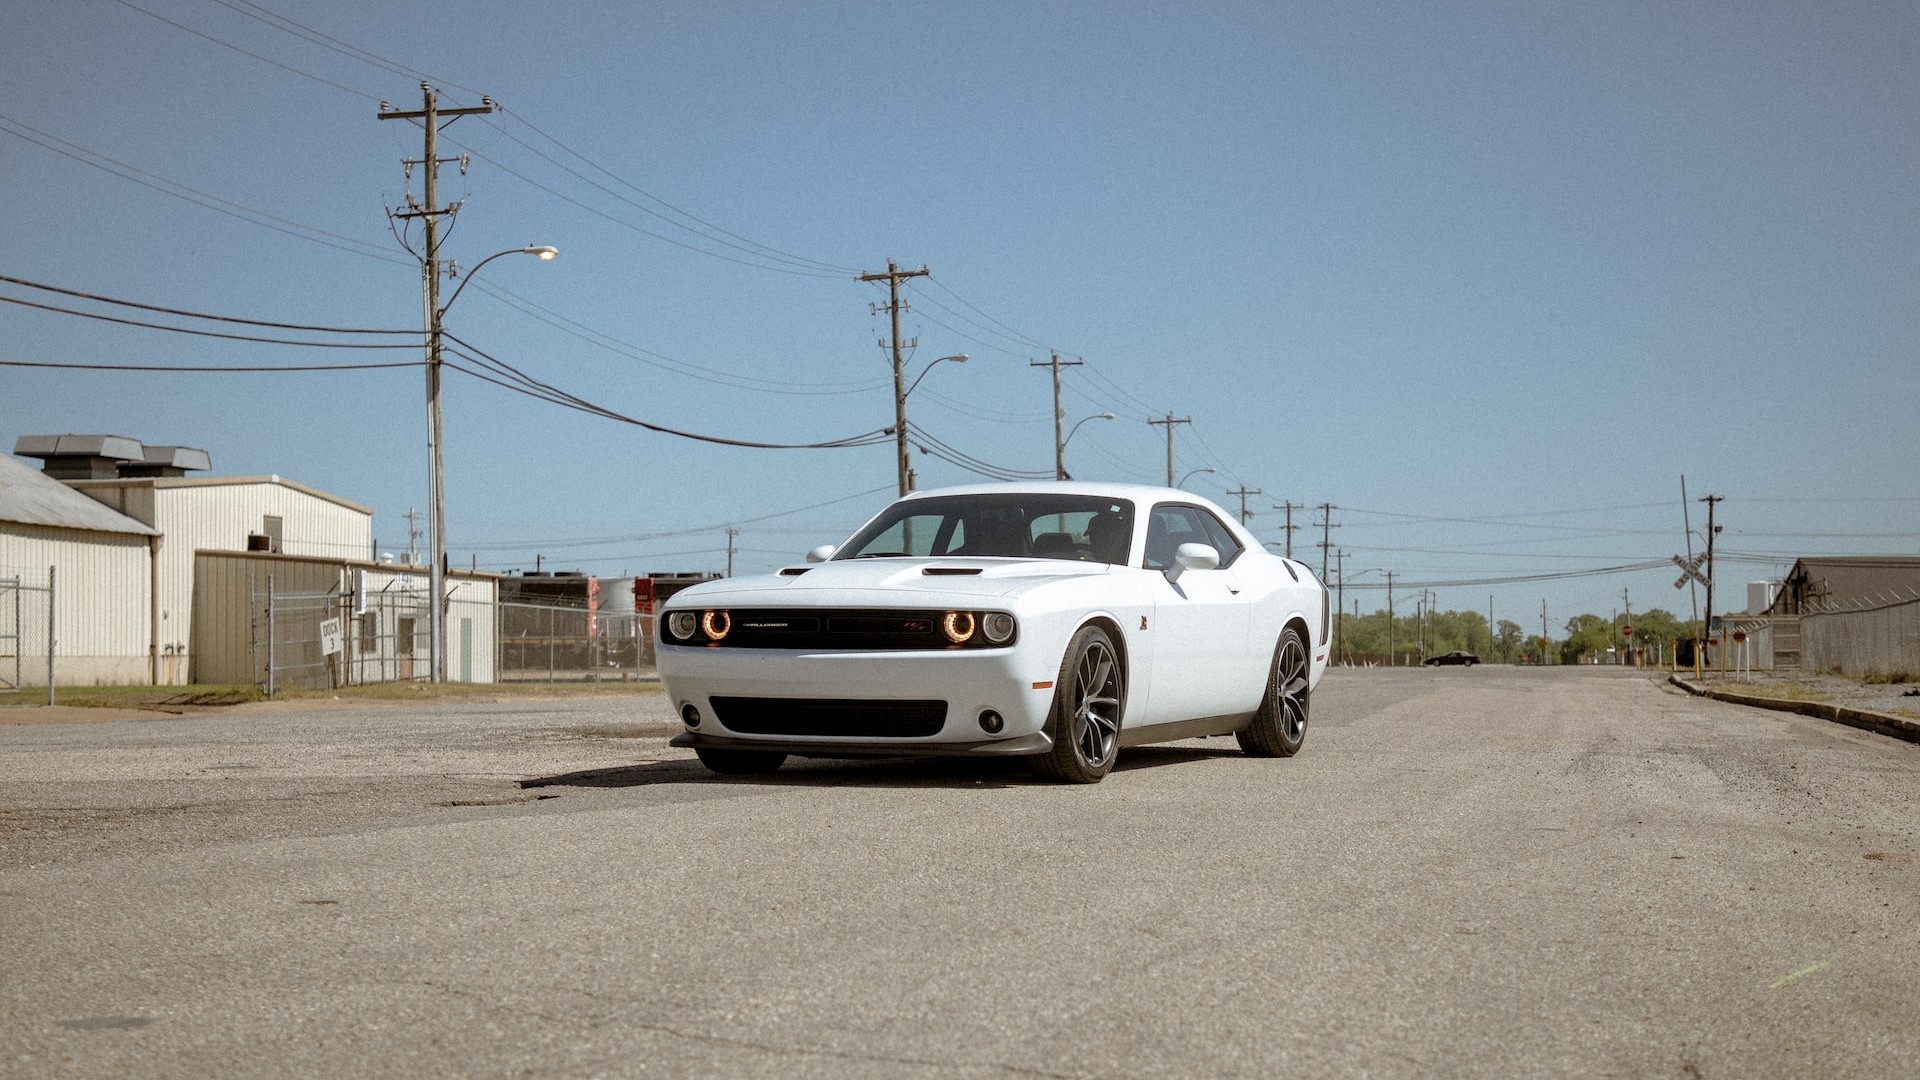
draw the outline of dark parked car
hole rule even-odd
[[[1462,666],[1471,666],[1481,662],[1481,658],[1476,654],[1464,651],[1455,651],[1434,656],[1424,659],[1423,664],[1427,666],[1457,665]]]

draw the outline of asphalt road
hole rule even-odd
[[[1048,786],[1006,762],[794,763],[770,779],[717,779],[665,743],[671,716],[660,698],[261,712],[163,721],[0,727],[0,1076],[667,1076],[671,1077],[1916,1076],[1920,1064],[1920,747],[1802,717],[1683,697],[1629,671],[1482,669],[1334,671],[1317,693],[1306,750],[1291,761],[1247,760],[1225,739],[1130,751],[1100,786]]]

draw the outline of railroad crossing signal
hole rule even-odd
[[[1683,575],[1673,583],[1676,589],[1685,588],[1689,581],[1695,581],[1704,586],[1712,584],[1706,575],[1700,573],[1700,568],[1706,561],[1706,555],[1702,553],[1689,558],[1678,555],[1672,556],[1672,562],[1681,568]]]

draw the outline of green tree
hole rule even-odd
[[[1524,632],[1520,625],[1510,620],[1501,619],[1498,623],[1498,648],[1502,661],[1510,664],[1515,662],[1515,654],[1520,645]]]
[[[1580,614],[1571,619],[1566,623],[1567,638],[1560,646],[1561,662],[1568,664],[1585,662],[1588,657],[1605,654],[1607,649],[1614,644],[1614,626],[1608,619],[1592,614]]]

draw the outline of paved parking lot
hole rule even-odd
[[[1920,747],[1819,721],[1684,697],[1630,671],[1481,669],[1334,671],[1320,688],[1306,751],[1291,761],[1251,761],[1218,738],[1126,752],[1114,774],[1093,788],[1040,785],[1012,762],[794,762],[771,778],[714,778],[664,740],[676,729],[658,695],[499,704],[266,709],[172,720],[0,727],[0,1073],[23,1076],[402,1076],[1157,1077],[1319,1075],[1913,1076],[1920,1062]]]

